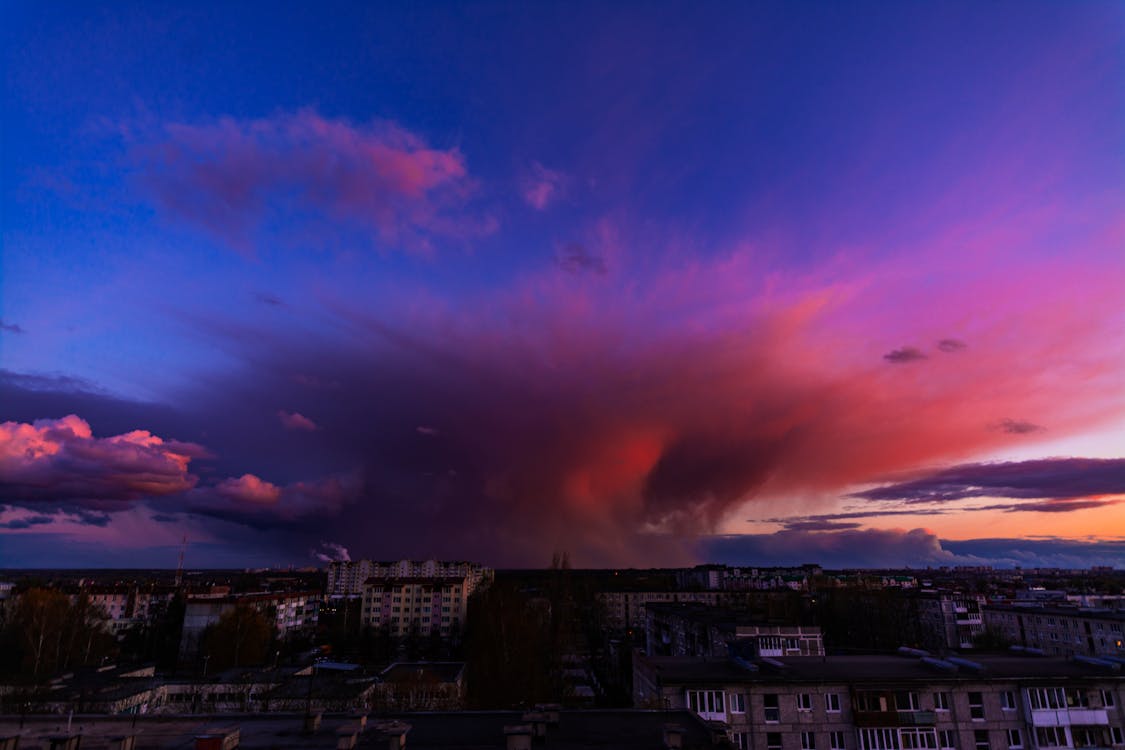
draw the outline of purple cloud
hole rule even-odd
[[[902,364],[927,359],[927,355],[917,348],[908,346],[893,350],[883,355],[883,359],[893,364]]]
[[[430,236],[467,237],[490,231],[491,221],[468,216],[463,209],[473,189],[463,155],[456,149],[433,148],[417,135],[387,121],[357,124],[340,119],[328,119],[308,109],[252,120],[229,118],[199,123],[168,122],[156,130],[129,137],[128,144],[140,181],[158,207],[170,216],[199,227],[246,253],[252,251],[260,237],[275,234],[294,217],[310,221],[314,232],[339,234],[344,228],[375,233],[383,246],[428,251]]]
[[[1050,458],[1017,462],[966,464],[928,473],[911,480],[891,484],[857,493],[851,496],[871,500],[917,503],[957,501],[977,497],[1000,497],[1018,499],[1043,499],[1060,500],[1125,494],[1125,458],[1109,459],[1079,458]]]

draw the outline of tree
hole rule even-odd
[[[105,627],[106,619],[103,612],[92,604],[85,594],[78,595],[72,603],[66,594],[52,589],[32,588],[19,595],[11,615],[6,625],[4,641],[19,650],[18,668],[25,674],[37,680],[61,670],[79,666],[99,663],[102,658],[113,653],[115,645],[112,637]]]
[[[209,660],[209,668],[218,670],[234,667],[257,665],[264,663],[272,645],[273,629],[271,622],[261,613],[250,605],[238,604],[232,609],[224,613],[216,624],[208,628],[203,637],[204,651]]]

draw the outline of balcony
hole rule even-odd
[[[1031,709],[1031,725],[1038,727],[1046,727],[1080,725],[1094,725],[1105,726],[1109,724],[1108,714],[1105,708],[1071,708],[1067,709]]]
[[[917,726],[933,726],[935,722],[935,715],[933,711],[860,711],[856,710],[854,714],[854,722],[857,727],[884,727]]]

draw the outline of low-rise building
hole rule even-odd
[[[649,603],[646,608],[646,651],[647,655],[688,656],[702,658],[726,658],[734,647],[741,653],[757,656],[815,656],[825,654],[820,627],[762,622],[747,613],[695,603]]]
[[[1038,649],[1049,655],[1072,656],[1076,655],[1125,657],[1125,611],[1051,607],[990,605],[983,608],[984,626],[1016,645]]]
[[[465,708],[464,671],[464,662],[398,662],[387,667],[380,675],[375,687],[372,708],[377,712],[453,711]]]
[[[189,597],[186,602],[180,645],[180,655],[182,659],[192,657],[198,650],[203,633],[207,627],[218,622],[223,615],[241,605],[252,607],[270,619],[278,637],[284,638],[293,632],[315,627],[318,620],[320,596],[317,592],[269,592],[219,596],[206,595]]]
[[[1125,746],[1125,680],[1118,664],[1006,655],[946,660],[928,657],[908,656],[851,656],[799,657],[752,661],[637,656],[634,667],[634,703],[637,707],[687,709],[725,728],[734,747],[764,750],[1044,750],[1048,748],[1107,748]]]

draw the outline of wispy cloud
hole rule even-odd
[[[156,205],[168,215],[201,228],[244,252],[253,252],[260,239],[295,230],[289,219],[299,217],[304,223],[298,230],[339,233],[344,228],[374,232],[383,248],[429,250],[431,236],[466,237],[490,231],[491,219],[466,213],[464,207],[474,188],[463,156],[456,148],[434,148],[418,135],[390,122],[355,123],[341,119],[330,119],[308,109],[257,119],[222,118],[203,122],[169,122],[154,128],[122,128],[141,184]]]
[[[852,496],[872,500],[890,500],[909,503],[948,502],[980,497],[992,497],[1022,499],[1047,499],[1056,501],[1119,495],[1125,495],[1125,458],[1109,459],[1083,458],[1050,458],[1017,462],[965,464],[927,473],[909,480],[886,485],[857,493]]]

